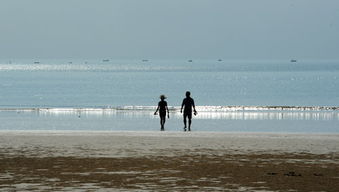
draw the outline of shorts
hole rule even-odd
[[[183,116],[184,118],[188,117],[188,119],[192,119],[192,112],[184,112]]]
[[[162,117],[166,117],[166,111],[164,112],[159,112],[159,116]]]

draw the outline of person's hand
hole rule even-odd
[[[182,109],[181,108],[180,113],[182,113]]]
[[[168,113],[167,117],[168,115],[168,120],[170,118]]]
[[[157,112],[154,112],[154,115],[157,115]]]
[[[195,109],[194,111],[194,115],[196,116],[197,115],[197,111]]]

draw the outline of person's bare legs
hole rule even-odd
[[[160,119],[161,131],[164,131],[164,126],[166,117],[160,117]]]
[[[186,117],[187,117],[185,113],[183,116],[184,127],[184,131],[186,131],[187,125]]]
[[[188,123],[189,121],[188,131],[191,131],[191,127],[192,119],[191,118],[187,118],[189,119]]]

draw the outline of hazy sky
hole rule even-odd
[[[262,59],[339,59],[339,0],[333,0],[90,0],[0,0],[0,58],[5,59],[30,58],[101,58],[134,59],[142,58],[155,59]]]

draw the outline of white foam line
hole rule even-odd
[[[339,111],[339,106],[197,106],[196,108],[198,112],[221,112],[244,111],[310,111],[310,112],[314,111],[318,112],[319,111]],[[109,106],[105,107],[100,107],[76,108],[68,107],[62,108],[54,107],[56,108],[43,107],[11,108],[1,108],[0,106],[0,111],[112,111],[116,110],[123,111],[146,111],[155,110],[157,106],[124,106],[112,107]],[[173,111],[179,111],[181,106],[169,106],[169,109]]]

